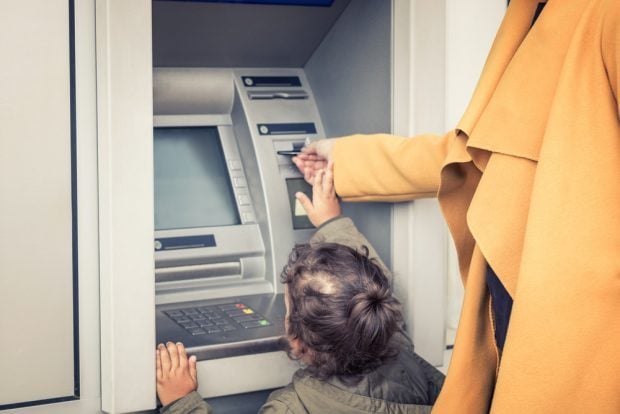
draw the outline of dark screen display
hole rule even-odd
[[[162,127],[154,129],[154,160],[155,230],[161,230],[234,225],[240,224],[239,214],[218,132],[216,127]]]

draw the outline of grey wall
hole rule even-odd
[[[305,66],[306,73],[317,103],[327,136],[334,137],[357,133],[366,133],[391,132],[391,71],[392,0],[352,0]],[[391,265],[391,241],[392,205],[387,203],[344,203],[344,213],[352,218],[360,229],[369,239],[387,265]]]

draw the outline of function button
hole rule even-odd
[[[221,327],[222,331],[226,332],[227,331],[237,330],[236,329],[234,326],[230,325],[224,325],[222,326]]]
[[[194,328],[192,329],[188,329],[189,332],[193,335],[202,335],[207,333],[208,332],[204,330],[199,328]]]
[[[214,321],[213,321],[217,327],[218,326],[229,324],[228,323],[226,320],[222,319],[218,319]]]
[[[244,194],[240,194],[239,196],[238,194],[238,200],[240,205],[250,205],[250,200],[249,196]]]
[[[219,309],[223,311],[236,309],[240,308],[240,305],[242,308],[246,306],[245,305],[237,303],[233,304],[218,305]]]
[[[245,329],[254,328],[262,326],[261,321],[245,321],[247,322],[242,322],[240,323]]]
[[[185,316],[180,316],[178,317],[174,317],[173,320],[178,323],[182,324],[183,323],[187,323],[191,322],[191,319],[189,317]]]
[[[183,310],[184,314],[187,315],[195,315],[199,313],[197,309],[189,308],[191,309],[187,309]]]
[[[249,314],[253,314],[254,312],[252,309],[248,308],[246,309],[237,309],[226,311],[227,315],[230,317],[239,316]]]
[[[199,325],[193,322],[188,322],[190,323],[181,323],[181,324],[184,328],[189,330],[191,328],[199,328]]]
[[[205,328],[209,334],[221,332],[221,331],[222,330],[217,327],[208,327],[206,328]]]
[[[213,323],[211,321],[207,320],[203,320],[198,322],[197,322],[200,326],[201,327],[209,326],[213,326]]]
[[[236,159],[231,159],[233,160],[229,160],[229,166],[231,170],[240,170],[242,169],[242,165],[241,161]]]
[[[190,318],[194,321],[196,321],[205,320],[206,318],[203,314],[200,314],[196,315],[190,315]]]
[[[238,188],[241,187],[246,187],[247,185],[246,181],[244,177],[234,177],[233,180],[233,185]]]
[[[259,320],[263,318],[262,316],[255,314],[253,315],[249,315],[237,316],[233,317],[234,320],[239,323],[242,322],[254,320]]]
[[[180,316],[184,315],[182,311],[180,310],[173,310],[171,311],[167,311],[165,312],[167,315],[171,317]]]

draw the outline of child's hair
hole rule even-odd
[[[399,301],[393,297],[390,281],[376,262],[368,257],[368,249],[364,247],[362,253],[341,244],[324,243],[315,245],[304,244],[295,246],[281,275],[282,282],[288,285],[289,313],[288,317],[287,334],[290,339],[299,339],[302,353],[292,357],[303,357],[312,374],[321,379],[327,379],[332,376],[351,377],[373,370],[386,360],[396,355],[397,351],[389,343],[391,337],[400,327],[402,320]]]

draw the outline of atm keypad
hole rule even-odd
[[[263,316],[243,303],[231,303],[227,304],[186,308],[164,311],[164,313],[187,331],[193,335],[202,335],[226,332],[238,329],[246,329],[257,328],[271,325],[271,323]]]

